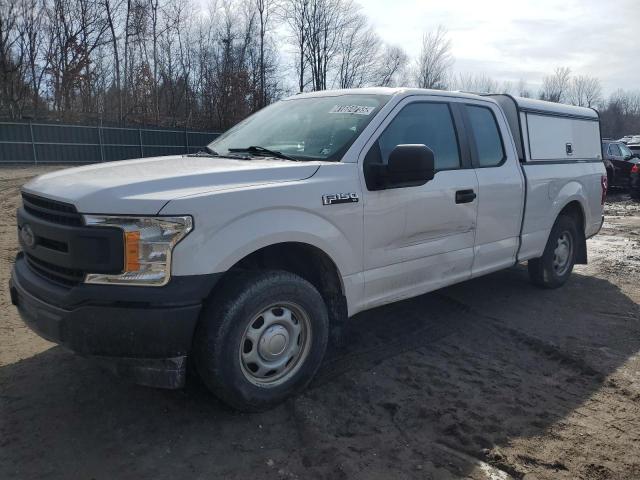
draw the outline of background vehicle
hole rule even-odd
[[[630,195],[636,199],[640,199],[640,161],[633,160],[636,166],[632,166],[630,174]],[[640,159],[640,143],[635,144],[628,144],[627,146],[635,156],[636,159]]]
[[[487,96],[414,89],[363,89],[302,94],[264,108],[215,140],[206,154],[145,159],[84,167],[42,175],[23,187],[23,205],[18,212],[19,238],[23,251],[17,257],[11,280],[12,298],[24,320],[43,336],[84,354],[111,361],[117,371],[150,386],[179,387],[184,383],[187,356],[191,356],[203,381],[226,403],[243,410],[265,409],[305,387],[318,369],[329,338],[351,316],[363,310],[405,299],[526,261],[533,284],[554,289],[567,282],[575,263],[587,263],[586,239],[600,231],[607,182],[602,157],[598,114],[593,110],[501,95]]]
[[[627,144],[627,148],[635,155],[636,155],[640,156],[640,144]]]
[[[640,146],[626,145],[619,141],[603,140],[603,150],[605,157],[605,166],[607,171],[608,185],[614,187],[628,188],[633,198],[640,198],[640,182],[638,182],[640,159]]]

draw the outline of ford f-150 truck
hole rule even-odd
[[[11,297],[25,322],[40,335],[83,355],[94,357],[141,384],[173,388],[182,387],[189,364],[220,399],[240,410],[258,410],[270,407],[306,386],[322,362],[330,334],[357,312],[418,295],[527,261],[532,283],[551,289],[565,284],[575,263],[587,263],[586,239],[600,231],[607,180],[603,162],[598,114],[594,110],[502,95],[487,96],[430,90],[373,88],[300,94],[268,106],[220,136],[201,153],[99,164],[48,173],[25,184],[17,217],[20,246],[10,282]]]

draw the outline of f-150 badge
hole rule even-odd
[[[331,205],[345,203],[355,203],[359,201],[358,193],[337,193],[335,194],[328,194],[322,196],[322,201],[323,205]]]

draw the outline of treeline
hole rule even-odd
[[[545,79],[537,92],[523,81],[498,83],[487,75],[453,73],[451,42],[444,27],[422,34],[422,50],[413,60],[401,47],[383,43],[359,5],[351,0],[213,0],[203,13],[199,0],[0,0],[0,118],[126,125],[151,125],[225,130],[254,111],[286,95],[301,91],[368,86],[413,86],[486,92],[501,92],[597,107],[602,113],[604,134],[612,136],[640,132],[640,93],[618,91],[605,100],[597,78],[571,75],[569,70],[561,67]]]
[[[400,83],[408,58],[400,48],[383,44],[358,5],[349,0],[216,0],[203,13],[197,0],[1,0],[0,8],[0,117],[47,119],[69,122],[104,122],[118,124],[146,124],[224,129],[284,95],[299,91]]]

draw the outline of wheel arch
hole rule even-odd
[[[347,301],[344,282],[337,264],[325,251],[314,245],[302,242],[287,241],[276,243],[256,249],[239,260],[225,272],[210,295],[214,295],[220,287],[236,275],[251,273],[252,271],[281,270],[295,274],[303,278],[313,285],[320,293],[327,307],[333,336],[337,334],[348,316]]]
[[[556,218],[562,215],[568,216],[574,219],[577,224],[579,234],[579,238],[577,240],[576,258],[575,263],[580,264],[587,264],[587,253],[585,229],[585,223],[586,217],[584,208],[581,202],[577,199],[573,199],[564,205],[558,214]]]

